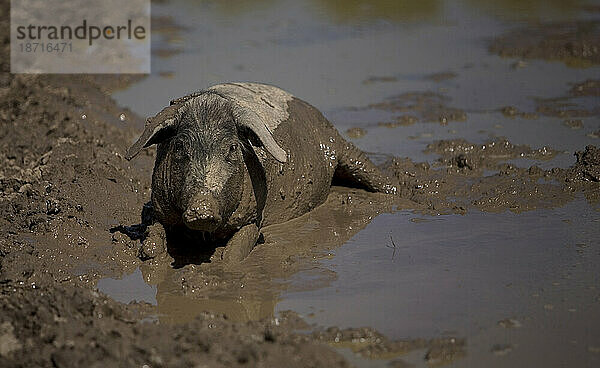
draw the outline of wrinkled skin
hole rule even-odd
[[[141,252],[143,258],[152,258],[160,254],[160,239],[177,239],[169,242],[169,253],[177,253],[176,248],[183,248],[188,252],[200,251],[208,245],[226,245],[223,258],[232,261],[240,261],[249,253],[260,236],[260,226],[283,222],[302,215],[324,202],[327,197],[332,180],[374,191],[392,193],[396,190],[361,151],[343,139],[319,111],[305,102],[289,95],[284,100],[268,95],[262,96],[264,89],[277,93],[286,93],[274,87],[250,83],[221,85],[230,88],[241,88],[244,93],[259,96],[264,105],[256,107],[257,114],[240,115],[236,97],[206,90],[194,95],[178,108],[173,121],[169,120],[158,129],[147,125],[146,130],[153,129],[158,132],[148,139],[148,145],[157,142],[158,146],[152,186],[152,202],[155,218],[159,223],[150,227],[148,235]],[[271,128],[262,131],[244,124],[244,119],[254,119],[269,109],[278,107],[286,114],[275,124],[269,121]],[[275,148],[267,142],[269,138],[275,142]],[[285,153],[284,157],[277,154],[277,149]]]

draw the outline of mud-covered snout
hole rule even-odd
[[[195,195],[189,203],[182,216],[184,224],[191,229],[200,231],[211,232],[217,229],[223,220],[220,214],[218,201],[216,199],[211,193],[201,193]]]

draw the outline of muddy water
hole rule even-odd
[[[598,122],[598,117],[586,119],[585,129],[575,131],[563,126],[562,118],[524,119],[518,116],[507,118],[498,111],[507,105],[526,112],[536,112],[536,98],[558,98],[566,95],[571,84],[600,74],[600,66],[584,69],[570,68],[561,62],[525,61],[517,65],[516,59],[504,59],[489,53],[487,42],[520,24],[505,19],[493,17],[493,13],[458,2],[432,2],[431,9],[396,9],[397,18],[339,17],[341,9],[324,7],[317,2],[300,3],[288,1],[257,2],[257,6],[231,13],[212,3],[196,6],[194,2],[173,2],[152,8],[156,17],[168,15],[184,28],[177,37],[155,36],[155,51],[168,47],[182,51],[169,58],[153,57],[153,75],[125,91],[114,94],[118,102],[143,116],[155,114],[173,97],[229,80],[255,80],[277,85],[315,105],[342,131],[360,125],[372,132],[356,143],[367,151],[410,157],[419,161],[428,158],[421,154],[423,144],[450,136],[481,142],[490,136],[503,136],[517,143],[526,143],[533,146],[546,145],[570,151],[596,141],[586,136]],[[463,123],[443,126],[417,124],[392,134],[376,125],[391,118],[390,112],[376,109],[348,111],[350,107],[361,108],[407,92],[433,92],[443,95],[443,104],[458,108],[467,113]],[[566,101],[582,108],[588,108],[596,102],[594,98]],[[562,17],[574,17],[581,13],[576,5]],[[502,14],[510,11],[500,6],[495,12]],[[525,7],[531,13],[537,6]],[[557,11],[552,19],[560,18]]]
[[[537,336],[537,343],[561,356],[564,362],[574,362],[585,352],[590,342],[600,338],[600,331],[591,327],[600,323],[598,313],[598,265],[600,254],[596,249],[599,232],[600,214],[590,209],[584,200],[579,199],[563,207],[547,211],[533,211],[517,215],[509,212],[497,214],[476,212],[465,215],[422,216],[406,211],[381,215],[337,251],[334,258],[322,262],[337,274],[337,279],[328,286],[317,290],[283,293],[276,310],[293,309],[308,317],[307,321],[324,325],[355,326],[372,326],[390,337],[456,335],[473,337],[469,340],[475,347],[482,338],[497,344],[510,344],[529,333],[550,329],[553,333]],[[515,319],[521,325],[513,336],[506,336],[506,329],[496,323],[509,318]],[[517,349],[521,358],[531,352],[530,343],[525,341]],[[585,319],[584,326],[578,326],[572,322]],[[550,356],[545,363],[550,363],[558,356]],[[579,341],[563,345],[572,339]],[[515,360],[506,357],[504,363]],[[294,277],[304,278],[302,272]],[[555,332],[563,337],[556,339]]]
[[[206,308],[239,320],[256,319],[293,309],[314,325],[347,327],[370,326],[393,338],[461,336],[467,339],[467,354],[453,364],[477,366],[593,366],[600,361],[599,299],[598,294],[600,215],[580,193],[526,212],[501,209],[494,214],[471,208],[465,214],[425,215],[420,204],[406,201],[393,204],[360,194],[338,191],[322,208],[290,225],[264,229],[265,240],[237,270],[227,270],[216,264],[189,265],[180,269],[148,264],[120,279],[102,279],[97,287],[120,301],[141,300],[156,303],[160,320],[166,322],[185,322]],[[153,7],[153,14],[165,27],[153,37],[153,75],[112,96],[121,104],[143,116],[155,114],[171,99],[224,81],[247,80],[276,84],[320,108],[341,132],[380,164],[397,155],[445,169],[438,160],[442,155],[426,148],[440,140],[463,139],[476,145],[506,137],[513,144],[551,151],[553,155],[509,156],[487,159],[524,168],[534,165],[546,170],[556,167],[566,168],[575,162],[574,153],[591,144],[599,146],[600,110],[598,96],[573,93],[574,84],[600,76],[600,67],[575,68],[561,61],[502,58],[489,52],[489,43],[497,36],[539,20],[565,21],[599,19],[599,13],[585,10],[582,2],[452,2],[430,1],[390,8],[382,2],[350,2],[342,9],[329,2],[258,1],[234,10],[220,3],[172,1]],[[423,366],[422,351],[405,355],[401,361]],[[388,362],[357,359],[352,362],[360,366],[384,366]],[[477,176],[501,175],[495,166],[486,166]],[[319,260],[311,263],[294,262],[301,258]],[[342,349],[345,357],[354,354]]]

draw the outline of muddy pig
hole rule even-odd
[[[126,158],[131,159],[146,147],[157,143],[157,154],[153,173],[151,202],[156,223],[149,227],[149,234],[142,246],[141,256],[151,258],[164,252],[169,233],[186,231],[195,241],[186,243],[185,247],[201,247],[207,244],[226,244],[222,259],[237,261],[244,259],[256,244],[262,226],[283,222],[306,213],[325,201],[333,180],[370,191],[395,193],[396,188],[362,152],[344,139],[316,108],[276,87],[257,83],[226,83],[177,99],[155,116],[147,119],[144,132],[128,151]]]

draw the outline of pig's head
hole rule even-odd
[[[145,129],[138,141],[128,150],[126,158],[131,159],[143,148],[154,144],[158,145],[152,185],[152,200],[157,219],[166,226],[170,226],[182,223],[190,229],[205,232],[213,232],[226,223],[239,204],[244,177],[245,164],[244,155],[253,154],[251,140],[253,144],[261,144],[277,161],[286,162],[286,152],[275,142],[269,129],[256,113],[215,92],[207,91],[172,101],[171,105],[147,120]]]

